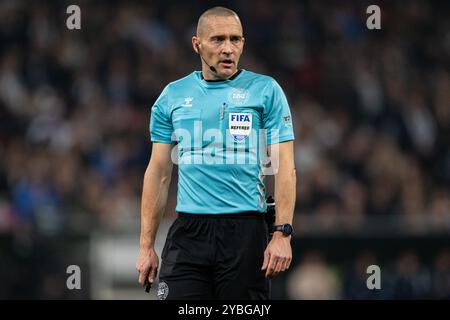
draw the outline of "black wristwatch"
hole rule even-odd
[[[293,228],[291,224],[283,224],[281,225],[276,225],[272,227],[272,233],[276,231],[279,231],[283,233],[283,235],[287,236],[292,235],[293,231]]]

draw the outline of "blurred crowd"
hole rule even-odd
[[[328,262],[322,253],[315,251],[307,252],[303,260],[289,275],[287,288],[287,295],[288,299],[303,300],[360,299],[450,299],[450,250],[439,250],[431,259],[431,263],[424,263],[414,251],[405,250],[389,261],[380,261],[375,253],[368,251],[361,252],[353,261],[346,264],[339,265]],[[376,281],[375,273],[372,269],[368,270],[368,266],[378,266],[376,273],[380,276]]]
[[[247,39],[242,67],[271,75],[283,86],[291,104],[297,137],[296,157],[299,176],[297,212],[323,217],[324,225],[335,220],[352,221],[367,215],[427,215],[430,222],[441,228],[450,228],[450,155],[449,150],[450,106],[450,27],[441,3],[416,2],[382,5],[382,30],[366,30],[365,3],[348,1],[336,4],[309,1],[304,3],[259,1],[257,7],[237,5]],[[70,226],[89,227],[96,224],[122,224],[138,212],[142,174],[149,156],[148,130],[149,108],[166,84],[198,68],[200,63],[190,47],[190,37],[195,31],[196,18],[205,7],[198,3],[197,12],[182,2],[172,5],[113,2],[106,4],[81,2],[82,30],[72,32],[65,27],[65,7],[17,1],[2,1],[0,13],[0,155],[0,227],[6,229],[32,221],[48,231]]]
[[[442,1],[380,1],[382,30],[367,30],[367,1],[274,1],[262,0],[252,5],[248,2],[227,1],[241,16],[246,42],[241,68],[270,75],[281,84],[290,102],[296,134],[296,157],[298,177],[296,217],[312,217],[321,225],[332,229],[342,226],[359,227],[367,217],[406,216],[427,232],[450,232],[450,40],[449,3]],[[0,1],[0,232],[31,230],[50,235],[68,232],[89,232],[98,228],[121,230],[135,227],[138,222],[142,180],[151,150],[148,126],[151,106],[166,84],[200,68],[200,60],[191,49],[190,38],[195,32],[197,17],[213,4],[207,1],[147,1],[78,1],[81,11],[81,30],[67,30],[66,23],[68,2],[6,1]],[[171,191],[167,212],[172,215],[177,194]]]

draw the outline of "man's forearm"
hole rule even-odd
[[[295,167],[293,141],[288,141],[275,146],[274,151],[279,153],[279,160],[275,162],[278,168],[275,178],[275,189],[276,211],[276,219],[275,223],[278,225],[283,224],[292,224],[296,198],[296,172]]]
[[[294,166],[283,167],[282,165],[279,169],[278,173],[275,177],[275,188],[276,210],[276,219],[275,223],[278,225],[283,224],[292,224],[296,198],[296,174]]]
[[[154,245],[157,231],[166,205],[171,177],[171,168],[166,172],[162,172],[156,168],[152,168],[151,165],[147,168],[144,177],[141,211],[141,229],[140,244],[141,248],[152,248]]]

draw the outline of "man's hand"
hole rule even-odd
[[[279,273],[288,269],[292,260],[292,251],[290,243],[291,236],[285,236],[280,232],[274,232],[272,239],[268,245],[264,253],[264,260],[263,265],[261,270],[266,270],[265,276],[269,278],[276,277]]]
[[[136,262],[136,268],[139,273],[139,282],[143,287],[148,279],[148,283],[153,283],[157,275],[159,260],[158,256],[153,248],[149,249],[142,249],[141,247],[139,255]]]

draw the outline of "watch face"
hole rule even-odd
[[[282,228],[283,228],[282,232],[287,235],[288,235],[292,234],[293,228],[290,224],[284,224]]]

